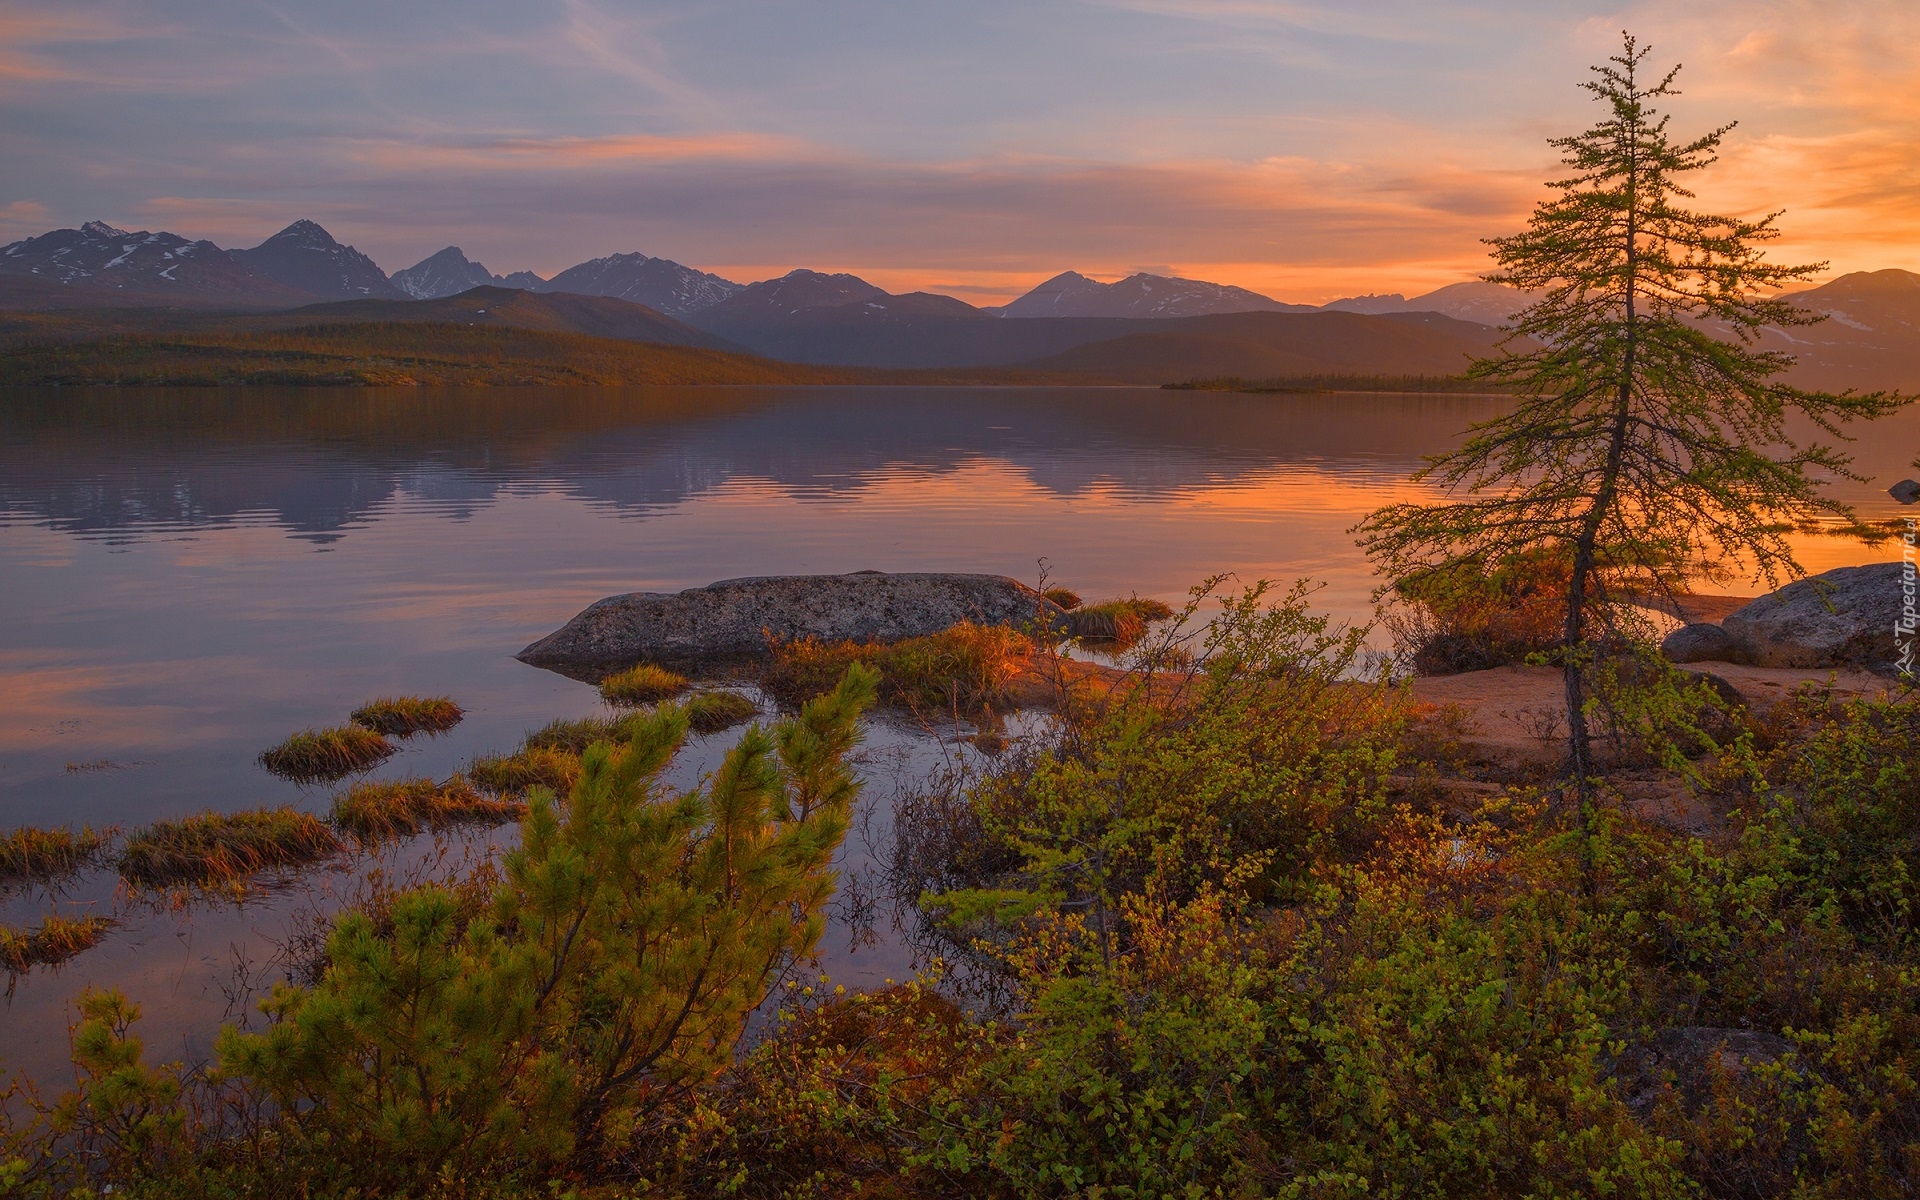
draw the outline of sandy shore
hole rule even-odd
[[[1551,730],[1564,737],[1566,713],[1563,678],[1559,668],[1540,666],[1512,666],[1455,675],[1416,678],[1411,684],[1416,701],[1436,705],[1457,705],[1466,711],[1472,725],[1472,743],[1488,752],[1535,761],[1552,758],[1564,752]],[[1731,684],[1751,706],[1760,707],[1777,701],[1807,683],[1831,685],[1836,695],[1878,697],[1893,694],[1898,686],[1886,678],[1856,669],[1813,669],[1762,668],[1720,662],[1689,663],[1682,669],[1714,674]]]

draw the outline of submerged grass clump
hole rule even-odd
[[[111,840],[114,830],[96,831],[88,826],[79,830],[24,827],[12,831],[0,838],[0,885],[30,882],[48,882],[79,870],[100,857]]]
[[[717,733],[752,719],[758,714],[758,708],[751,699],[737,692],[723,690],[701,691],[686,702],[689,724],[693,731],[702,734]]]
[[[462,720],[464,713],[460,706],[448,697],[382,697],[362,705],[349,715],[353,724],[376,733],[392,737],[408,737],[418,733],[440,734],[449,731]]]
[[[397,748],[382,734],[355,726],[298,732],[278,746],[263,752],[258,761],[271,773],[298,783],[332,782],[370,769],[396,753]]]
[[[243,876],[268,868],[299,865],[324,858],[341,850],[341,843],[323,822],[309,814],[286,808],[223,813],[211,812],[156,824],[130,836],[119,862],[119,873],[130,882],[147,886],[216,882]]]
[[[477,789],[497,797],[520,796],[535,786],[543,786],[560,795],[566,794],[580,774],[581,761],[578,755],[560,749],[530,746],[517,754],[488,756],[476,760],[467,767],[466,776]]]
[[[599,685],[599,693],[607,703],[618,706],[636,706],[655,703],[677,695],[688,687],[689,681],[683,676],[652,664],[643,663],[603,679]]]
[[[1123,646],[1131,646],[1143,636],[1151,622],[1168,618],[1173,612],[1170,606],[1158,600],[1135,597],[1129,597],[1081,607],[1070,613],[1069,628],[1074,637],[1087,640],[1116,642]]]
[[[556,751],[576,755],[583,753],[587,747],[598,742],[622,743],[630,740],[644,714],[630,714],[614,718],[557,719],[527,735],[524,741],[525,749],[532,751]]]
[[[23,974],[36,965],[58,965],[93,947],[114,923],[111,919],[95,915],[73,918],[53,914],[46,916],[38,927],[25,930],[0,925],[0,967],[12,974]]]
[[[877,668],[882,674],[880,694],[884,702],[924,712],[958,709],[973,712],[1010,703],[1012,687],[1030,663],[1034,644],[1029,636],[1004,626],[961,623],[939,633],[892,643],[823,642],[809,637],[773,646],[773,665],[762,682],[784,704],[796,704],[832,689],[851,663],[858,662]]]
[[[497,824],[519,819],[526,811],[524,803],[481,795],[464,778],[456,777],[442,784],[426,779],[361,783],[334,800],[332,824],[363,842],[414,835],[424,829],[466,822]]]

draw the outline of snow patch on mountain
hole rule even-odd
[[[741,291],[743,285],[667,260],[634,252],[593,259],[562,271],[550,280],[540,281],[534,275],[531,290],[612,297],[639,303],[669,315],[684,316],[713,307]],[[507,286],[518,286],[510,276],[502,282]]]

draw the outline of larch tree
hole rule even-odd
[[[1432,458],[1416,476],[1442,492],[1437,504],[1394,504],[1372,513],[1358,528],[1362,546],[1395,587],[1433,592],[1466,585],[1522,555],[1550,560],[1567,573],[1563,635],[1557,653],[1564,676],[1570,776],[1590,801],[1594,774],[1590,699],[1604,650],[1633,640],[1632,601],[1673,594],[1688,580],[1740,568],[1771,584],[1801,573],[1787,536],[1801,521],[1852,517],[1846,506],[1821,490],[1830,477],[1849,476],[1848,457],[1830,444],[1799,438],[1787,421],[1800,413],[1819,436],[1838,436],[1845,421],[1892,412],[1902,396],[1804,391],[1781,378],[1794,359],[1760,345],[1762,330],[1821,320],[1778,296],[1783,286],[1814,276],[1826,264],[1778,265],[1765,260],[1761,245],[1776,237],[1777,212],[1758,219],[1691,212],[1683,179],[1712,165],[1730,124],[1685,142],[1675,139],[1654,103],[1674,94],[1678,65],[1656,78],[1645,69],[1649,50],[1627,34],[1622,49],[1582,84],[1605,109],[1605,117],[1585,132],[1551,141],[1570,172],[1535,209],[1524,232],[1488,240],[1499,268],[1483,278],[1529,292],[1533,301],[1510,322],[1500,357],[1474,362],[1469,375],[1515,395],[1510,412],[1473,426],[1458,450]]]

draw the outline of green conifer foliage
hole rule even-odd
[[[538,789],[490,909],[468,912],[450,891],[426,886],[400,897],[385,929],[362,913],[343,917],[329,941],[330,969],[312,989],[282,986],[264,1006],[272,1021],[261,1034],[225,1030],[218,1047],[222,1071],[263,1086],[296,1120],[300,1134],[399,1179],[513,1158],[521,1167],[594,1157],[660,1101],[720,1070],[778,971],[816,945],[836,878],[830,864],[844,837],[857,788],[844,759],[859,740],[857,720],[874,697],[877,675],[855,665],[838,686],[771,731],[751,727],[702,789],[672,793],[658,780],[688,732],[684,709],[667,705],[640,722],[625,747],[602,743],[586,750],[581,777],[563,801]]]
[[[1529,291],[1537,298],[1514,319],[1505,357],[1476,363],[1469,375],[1516,394],[1511,412],[1476,426],[1460,449],[1434,459],[1418,474],[1451,497],[1435,505],[1397,504],[1376,511],[1359,527],[1366,550],[1397,584],[1433,591],[1492,572],[1516,555],[1542,555],[1569,568],[1563,637],[1571,774],[1585,786],[1593,774],[1588,708],[1594,656],[1602,646],[1635,636],[1629,602],[1638,596],[1668,594],[1688,578],[1742,567],[1773,583],[1799,572],[1786,537],[1797,521],[1851,514],[1819,488],[1823,478],[1848,475],[1848,458],[1829,445],[1798,440],[1786,426],[1795,412],[1831,435],[1847,420],[1884,414],[1905,401],[1899,395],[1808,392],[1779,379],[1792,357],[1760,348],[1761,330],[1820,320],[1772,294],[1824,267],[1766,263],[1759,245],[1777,236],[1774,213],[1758,220],[1690,212],[1682,178],[1711,166],[1729,125],[1678,143],[1653,103],[1672,94],[1678,66],[1651,84],[1642,70],[1649,51],[1627,35],[1623,48],[1585,84],[1608,113],[1584,133],[1552,140],[1571,172],[1536,209],[1525,232],[1490,240],[1499,269],[1485,278]]]

